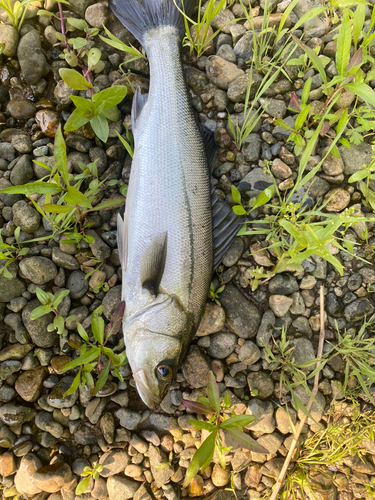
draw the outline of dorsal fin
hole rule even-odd
[[[241,226],[244,222],[244,217],[236,215],[226,201],[221,200],[219,196],[215,194],[212,194],[212,206],[213,228],[214,252],[214,256],[213,261],[214,265],[214,269],[216,269],[220,263],[226,251],[228,250]]]
[[[142,94],[139,87],[138,86],[133,97],[131,115],[132,123],[132,127],[133,133],[136,129],[138,119],[141,114],[142,110],[146,103],[148,98],[148,93]]]
[[[165,232],[157,236],[146,249],[141,259],[140,276],[142,287],[149,290],[151,294],[155,297],[157,296],[160,283],[164,272],[167,250],[167,233]]]

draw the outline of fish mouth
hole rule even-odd
[[[140,369],[133,373],[134,379],[136,383],[137,389],[140,396],[144,403],[152,410],[156,405],[160,403],[160,398],[152,391],[150,381],[147,372],[142,369]]]

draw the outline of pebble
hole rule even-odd
[[[48,73],[48,68],[46,59],[43,53],[39,34],[37,30],[32,29],[22,36],[19,42],[17,52],[18,60],[21,68],[23,79],[30,85],[34,85],[38,83],[40,79]]]
[[[373,313],[375,309],[371,302],[366,298],[361,298],[352,302],[345,307],[344,314],[347,321],[353,322],[362,320],[365,316],[370,317],[372,313]]]
[[[205,311],[197,331],[196,334],[197,337],[201,337],[215,333],[219,331],[224,327],[225,319],[225,311],[221,306],[210,302],[206,303]]]
[[[286,315],[293,303],[293,299],[284,295],[271,295],[269,299],[269,306],[273,312],[277,317],[282,317]]]
[[[257,419],[252,423],[245,427],[250,430],[255,432],[270,433],[274,432],[275,428],[274,410],[271,401],[264,401],[254,398],[249,401],[246,411],[246,415],[253,415]]]
[[[50,493],[55,493],[60,491],[62,487],[69,483],[72,478],[72,472],[70,468],[66,463],[59,461],[41,468],[34,472],[33,477],[33,483],[43,491]]]
[[[299,286],[297,281],[295,277],[290,274],[283,273],[285,274],[278,274],[269,281],[268,288],[270,294],[275,295],[291,295],[291,294],[299,291]]]
[[[328,212],[339,212],[346,208],[350,202],[350,196],[349,192],[341,188],[338,188],[331,190],[326,194],[324,199],[325,201],[329,200],[325,207]]]
[[[223,257],[222,264],[227,267],[231,267],[235,265],[241,257],[242,254],[244,250],[244,243],[242,238],[238,237],[234,239],[234,240],[230,247],[226,252]]]
[[[215,464],[212,472],[211,479],[213,483],[216,487],[223,487],[229,482],[230,478],[230,472],[228,468],[224,469],[219,464]]]
[[[15,384],[15,389],[21,398],[25,401],[31,402],[35,402],[39,397],[43,388],[43,381],[47,376],[48,372],[47,368],[43,366],[39,366],[31,370],[26,371],[20,374]]]
[[[117,475],[108,477],[107,486],[109,500],[127,500],[133,498],[140,485],[139,483],[131,479]]]
[[[37,111],[35,115],[35,119],[44,135],[51,138],[55,137],[57,131],[60,124],[60,117],[58,113],[54,111],[46,109]]]
[[[115,412],[116,417],[120,420],[120,425],[126,429],[131,430],[132,430],[136,429],[142,418],[140,413],[132,411],[132,410],[125,408],[121,408]]]
[[[248,340],[243,343],[238,352],[238,356],[240,360],[241,361],[245,364],[249,366],[254,364],[260,359],[261,355],[261,353],[257,345],[253,342],[249,340]]]
[[[22,321],[34,344],[40,347],[45,348],[52,347],[56,342],[58,337],[56,331],[49,332],[47,329],[48,325],[54,320],[54,313],[49,313],[34,320],[30,320],[30,315],[33,310],[41,305],[38,299],[36,299],[29,302],[22,310]]]
[[[3,453],[0,456],[0,475],[4,477],[7,477],[13,474],[17,471],[17,468],[15,458],[13,453],[8,451]]]
[[[266,373],[262,371],[256,372],[248,373],[247,377],[247,381],[251,395],[261,399],[265,399],[271,396],[274,390],[274,383],[270,376]]]
[[[210,345],[207,349],[208,355],[216,359],[224,359],[230,355],[234,350],[237,344],[237,337],[235,334],[227,332],[214,333],[216,334],[211,335],[211,341]]]
[[[10,182],[14,185],[22,185],[28,183],[34,176],[31,159],[29,155],[25,154],[19,158],[11,171],[10,178]],[[22,199],[21,201],[25,203]],[[14,204],[13,207],[14,210]]]
[[[57,274],[57,269],[54,263],[49,260],[48,258],[40,256],[36,256],[34,257],[28,257],[21,261],[19,265],[22,275],[34,283],[40,285],[47,283],[55,278]]]
[[[11,57],[15,56],[19,39],[19,35],[18,30],[14,27],[10,25],[6,24],[0,24],[0,43],[4,45],[4,48],[2,54],[6,57]]]
[[[35,232],[39,227],[41,219],[41,215],[36,211],[36,209],[27,204],[25,201],[22,200],[15,203],[12,208],[13,212],[13,221],[16,226],[26,233],[30,234]]]
[[[68,279],[66,286],[66,288],[70,291],[70,295],[71,299],[76,299],[80,298],[85,294],[88,289],[88,280],[85,279],[85,274],[78,270],[74,270],[71,274]]]
[[[6,108],[10,115],[17,120],[26,120],[34,116],[36,112],[35,106],[29,101],[25,99],[16,99],[14,100],[10,100]]]
[[[103,470],[99,473],[103,477],[108,477],[113,476],[125,470],[128,465],[130,460],[128,455],[126,451],[120,450],[112,450],[105,453],[100,457],[99,463],[103,466]]]
[[[199,388],[206,387],[208,383],[208,375],[210,371],[210,367],[208,363],[197,346],[191,346],[188,353],[185,358],[181,368],[183,374],[190,387],[197,389]]]
[[[95,28],[102,28],[103,24],[107,25],[108,20],[109,16],[109,11],[107,7],[101,3],[97,3],[88,6],[85,12],[85,19],[89,25]]]
[[[18,470],[15,476],[14,482],[18,492],[27,496],[31,496],[41,492],[42,490],[34,483],[33,475],[36,471],[42,467],[42,463],[37,456],[31,453],[29,453],[22,457]]]
[[[48,404],[54,408],[71,408],[76,402],[78,398],[78,393],[77,391],[69,395],[64,397],[65,392],[69,389],[73,381],[74,377],[70,376],[64,376],[48,395],[47,400]]]
[[[239,69],[235,64],[231,63],[220,57],[216,56],[211,56],[207,58],[206,68],[206,72],[208,79],[218,87],[223,90],[227,90],[230,83],[238,78],[244,74],[243,70]]]
[[[274,313],[270,310],[266,310],[263,315],[256,337],[256,342],[259,347],[263,347],[268,344],[271,338],[276,319]]]

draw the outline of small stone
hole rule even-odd
[[[45,348],[52,347],[56,342],[58,337],[56,331],[49,332],[47,329],[48,325],[54,320],[54,313],[49,313],[34,320],[30,319],[31,312],[41,305],[38,299],[36,299],[29,302],[22,310],[22,321],[34,344],[40,347]]]
[[[248,173],[243,179],[237,187],[241,194],[247,193],[245,194],[250,198],[257,197],[260,193],[273,184],[271,177],[268,173],[263,172],[263,169],[259,168],[255,168]]]
[[[85,274],[79,270],[75,270],[69,277],[66,288],[70,290],[70,297],[73,299],[81,298],[85,294],[88,289],[88,282],[85,278]]]
[[[207,350],[207,352],[212,358],[217,359],[223,359],[229,356],[234,350],[237,344],[237,337],[235,334],[227,332],[222,332],[211,335],[211,341],[210,345]]]
[[[294,345],[293,354],[294,360],[297,365],[303,363],[315,360],[315,354],[313,346],[310,340],[303,338],[301,338],[296,341]],[[315,368],[315,363],[305,369],[308,371],[313,371]]]
[[[291,423],[295,426],[297,416],[296,411],[292,408],[288,408],[288,412],[285,411],[283,407],[279,407],[276,411],[275,416],[276,421],[276,425],[279,431],[283,434],[288,434],[293,432],[293,429]]]
[[[0,429],[0,447],[3,448],[12,448],[14,445],[16,438],[16,436],[7,426],[3,425]]]
[[[274,390],[274,383],[270,376],[264,372],[261,371],[257,372],[252,372],[248,373],[247,378],[247,382],[250,390],[250,394],[261,399],[265,399],[271,396]]]
[[[133,411],[126,408],[121,408],[115,412],[116,417],[120,420],[120,425],[126,429],[130,430],[134,430],[137,427],[141,420],[141,414],[138,413]]]
[[[77,391],[70,395],[64,397],[65,392],[69,389],[72,383],[74,378],[71,376],[64,376],[59,382],[52,390],[47,399],[48,404],[54,408],[71,408],[76,402],[78,398],[78,393]]]
[[[315,277],[310,275],[308,275],[303,277],[300,283],[300,289],[302,289],[311,290],[315,285],[317,281]]]
[[[105,317],[109,320],[117,307],[121,301],[122,287],[121,285],[117,285],[110,289],[106,294],[102,302],[103,308],[103,313]]]
[[[250,163],[254,163],[258,161],[260,157],[261,143],[259,134],[255,133],[251,133],[243,140],[242,152],[246,161]]]
[[[40,256],[36,256],[34,257],[28,257],[20,262],[20,269],[24,277],[36,284],[44,284],[52,280],[56,277],[57,273],[57,269],[54,263],[49,260],[48,258]]]
[[[85,14],[85,19],[89,25],[95,28],[102,28],[103,24],[107,25],[108,20],[109,16],[109,12],[108,7],[101,3],[96,3],[91,5],[86,9]]]
[[[261,355],[260,351],[257,345],[253,342],[249,340],[243,343],[239,350],[238,355],[239,359],[244,363],[249,366],[254,364],[260,359]]]
[[[299,291],[298,283],[295,277],[290,274],[283,273],[285,274],[279,274],[272,278],[269,283],[268,286],[269,293],[273,295],[290,295],[295,292]]]
[[[26,120],[34,116],[36,112],[35,106],[29,101],[25,99],[17,99],[13,100],[10,100],[7,106],[7,110],[11,116],[17,120]]]
[[[32,85],[37,84],[41,78],[47,74],[48,70],[46,59],[41,48],[41,43],[39,34],[37,30],[32,29],[22,36],[18,45],[17,54],[23,77],[27,84]]]
[[[230,83],[239,77],[244,74],[243,70],[239,69],[236,65],[227,61],[220,57],[216,56],[211,56],[207,58],[206,71],[209,80],[223,90],[227,90]]]
[[[127,500],[133,498],[140,485],[139,483],[133,480],[117,475],[108,477],[107,486],[109,500]]]
[[[0,363],[0,380],[5,380],[14,373],[15,373],[21,370],[22,365],[19,361],[13,360],[8,360]]]
[[[362,298],[355,300],[346,306],[344,312],[346,320],[352,322],[358,321],[362,320],[365,316],[370,317],[374,311],[374,307],[370,301],[366,298]]]
[[[35,119],[44,135],[51,138],[55,137],[57,131],[60,124],[60,117],[58,113],[54,111],[46,109],[38,111],[35,116]]]
[[[3,55],[6,57],[12,57],[16,54],[19,37],[18,30],[14,27],[10,25],[6,24],[0,24],[0,44],[4,44]]]
[[[329,200],[325,208],[329,212],[339,212],[346,208],[350,202],[350,196],[349,192],[341,188],[337,188],[328,192],[325,196],[325,201]]]
[[[228,468],[224,469],[219,464],[215,464],[212,472],[211,479],[213,483],[216,487],[223,487],[229,482],[230,476],[230,472]]]
[[[12,452],[5,452],[0,455],[0,475],[4,477],[7,477],[13,474],[17,471],[17,467],[14,455]]]
[[[264,109],[266,113],[270,115],[272,117],[278,119],[282,119],[286,116],[287,108],[285,102],[282,100],[274,99],[270,99],[260,98],[259,101],[261,105]]]
[[[205,311],[195,336],[200,337],[205,336],[220,331],[224,327],[225,319],[225,313],[223,308],[219,305],[207,301]]]
[[[262,317],[261,323],[258,330],[256,337],[256,342],[259,347],[263,347],[268,344],[272,334],[275,324],[276,319],[274,313],[270,310],[266,310]]]
[[[113,476],[121,472],[123,472],[129,463],[129,457],[126,451],[120,450],[112,450],[105,453],[100,457],[99,463],[103,466],[103,470],[99,474],[103,477],[108,477]]]
[[[33,168],[32,167],[32,163],[29,155],[23,154],[17,161],[17,162],[11,171],[10,180],[13,185],[22,185],[28,183],[34,176]]]
[[[41,492],[41,489],[34,483],[33,476],[34,472],[42,467],[42,463],[40,461],[38,457],[31,453],[29,453],[22,457],[19,468],[15,476],[14,482],[17,489],[18,493],[23,494],[27,496],[31,496]]]
[[[31,344],[12,344],[7,346],[7,347],[0,351],[0,362],[10,359],[17,360],[21,360],[25,357],[28,352],[33,349],[33,345]]]
[[[368,165],[371,161],[373,153],[371,143],[363,142],[358,145],[351,144],[350,150],[344,146],[340,146],[339,149],[340,155],[344,163],[344,175],[351,175],[356,172],[363,169],[363,165]]]
[[[13,221],[17,227],[21,227],[19,228],[26,233],[30,234],[35,232],[39,227],[41,219],[41,215],[32,207],[25,202],[26,201],[21,200],[13,205]]]
[[[278,158],[277,158],[273,161],[271,169],[274,175],[278,178],[283,180],[288,178],[292,175],[292,171],[288,165]]]
[[[43,387],[43,380],[47,377],[48,371],[46,367],[40,366],[34,369],[23,372],[18,378],[15,384],[15,389],[20,396],[24,401],[33,402],[37,400],[41,394]]]
[[[256,420],[245,428],[255,432],[272,433],[275,428],[274,411],[272,403],[269,401],[262,401],[256,398],[254,398],[249,401],[246,411],[246,414],[255,416]]]
[[[55,493],[61,490],[62,487],[70,482],[72,478],[72,472],[70,468],[66,463],[62,462],[56,462],[41,468],[34,472],[33,477],[33,483],[43,491],[51,493]]]
[[[327,157],[323,162],[323,165],[322,165],[324,172],[328,175],[332,176],[336,176],[342,174],[344,170],[344,165],[343,161],[341,157],[337,158],[332,155],[332,153],[329,153]]]
[[[277,317],[282,317],[286,315],[290,308],[293,303],[293,299],[284,295],[271,295],[269,299],[269,306],[273,312]]]
[[[235,265],[240,258],[244,250],[244,243],[242,238],[238,237],[236,238],[235,238],[229,249],[228,249],[224,255],[223,259],[222,264],[227,267],[231,267]]]
[[[208,382],[208,375],[210,371],[210,367],[208,363],[197,346],[191,346],[191,347],[182,365],[181,369],[184,376],[190,387],[198,389],[199,388],[206,387]]]

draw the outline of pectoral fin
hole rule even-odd
[[[147,248],[144,253],[141,260],[140,277],[142,287],[150,291],[150,292],[155,298],[158,294],[159,286],[164,272],[167,250],[167,233],[166,232],[157,236]]]

